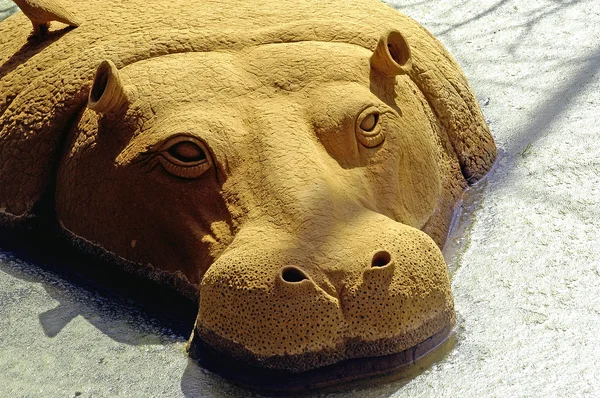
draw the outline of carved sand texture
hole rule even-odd
[[[444,242],[454,207],[465,187],[483,176],[495,160],[495,145],[464,75],[439,42],[417,23],[377,1],[297,1],[199,2],[66,0],[62,3],[81,23],[75,30],[53,23],[45,40],[29,41],[27,17],[18,13],[0,25],[0,209],[12,221],[34,216],[33,207],[47,192],[53,192],[58,221],[70,234],[140,267],[176,277],[199,292],[200,307],[195,334],[216,349],[260,366],[302,371],[350,358],[385,355],[405,351],[454,324],[453,302],[446,267],[439,248]]]

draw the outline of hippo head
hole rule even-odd
[[[239,51],[173,54],[133,63],[118,71],[111,62],[103,62],[96,75],[86,112],[79,118],[58,174],[56,203],[58,218],[66,230],[128,260],[175,274],[199,289],[200,307],[196,325],[197,335],[217,349],[266,366],[300,371],[352,357],[385,355],[408,349],[454,323],[453,303],[444,259],[434,241],[421,230],[435,211],[442,193],[436,136],[426,105],[412,81],[405,75],[410,65],[410,49],[398,31],[384,36],[376,52],[345,43],[302,42],[259,45]]]

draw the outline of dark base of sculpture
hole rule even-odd
[[[408,376],[406,371],[418,360],[446,343],[452,334],[453,327],[448,327],[413,347],[398,353],[379,357],[359,358],[350,359],[320,368],[298,373],[289,371],[267,369],[242,362],[214,349],[198,337],[196,329],[189,348],[189,355],[199,363],[202,367],[223,377],[242,387],[272,394],[283,395],[310,390],[322,390],[331,389],[334,385],[336,390],[343,388],[356,388],[370,379],[391,376],[389,380],[398,380]]]

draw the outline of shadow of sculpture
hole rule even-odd
[[[187,341],[197,312],[196,304],[168,289],[154,283],[126,273],[115,266],[73,249],[69,243],[55,233],[52,226],[16,230],[4,228],[0,229],[0,271],[24,281],[41,284],[49,295],[59,303],[55,308],[39,314],[39,322],[47,337],[54,338],[75,316],[81,316],[113,340],[130,345],[177,342]],[[157,335],[149,340],[148,335]]]
[[[67,33],[74,29],[73,27],[68,27],[68,26],[62,29],[49,32],[47,36],[42,40],[32,37],[28,38],[27,42],[3,64],[0,67],[0,80],[1,80],[10,73],[33,57],[58,40]]]

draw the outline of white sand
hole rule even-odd
[[[2,20],[13,13],[16,9],[16,6],[12,1],[8,0],[0,0],[0,20]]]

